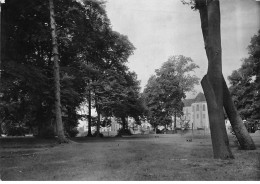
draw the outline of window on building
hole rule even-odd
[[[193,105],[192,107],[192,112],[196,111],[195,110],[195,107]]]
[[[199,119],[199,114],[197,114],[197,119]]]
[[[205,114],[203,114],[203,119],[205,119]]]
[[[199,111],[199,105],[197,103],[196,111]]]
[[[205,111],[205,104],[203,104],[203,111]]]

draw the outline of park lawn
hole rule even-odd
[[[232,160],[225,160],[213,159],[211,141],[209,135],[195,135],[191,143],[186,140],[191,135],[159,135],[159,139],[153,135],[135,135],[130,137],[116,138],[75,138],[68,144],[56,144],[55,140],[51,139],[47,140],[32,138],[0,138],[0,166],[1,180],[36,180],[40,181],[45,180],[99,180],[111,180],[130,181],[143,180],[147,181],[156,180],[187,180],[191,181],[198,180],[260,180],[260,130],[253,134],[251,134],[257,146],[257,150],[245,151],[238,149],[233,137],[230,134],[230,145],[235,158]]]

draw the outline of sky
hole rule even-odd
[[[187,57],[191,57],[200,68],[196,70],[194,74],[202,79],[207,70],[207,61],[200,24],[199,12],[191,10],[190,6],[182,4],[180,0],[106,0],[106,8],[113,30],[117,31],[122,34],[126,35],[136,48],[133,55],[129,57],[127,64],[131,71],[135,71],[139,79],[143,90],[150,76],[155,74],[155,69],[159,69],[163,63],[167,61],[170,56],[177,55],[183,55]],[[221,20],[222,52],[223,74],[226,79],[231,74],[233,70],[238,69],[241,65],[241,59],[247,57],[247,46],[249,45],[251,37],[260,29],[260,3],[253,0],[220,0]],[[202,87],[199,85],[195,87],[195,93],[189,93],[186,98],[193,98],[198,92],[202,92]]]

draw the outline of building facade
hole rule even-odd
[[[209,123],[208,110],[206,101],[205,97],[203,93],[199,93],[196,97],[195,99],[190,99],[184,100],[183,116],[181,119],[185,121],[188,121],[190,125],[190,128],[197,129],[209,129]]]

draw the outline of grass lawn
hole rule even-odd
[[[131,137],[115,138],[74,138],[71,143],[60,145],[56,144],[55,140],[47,140],[28,137],[22,138],[0,138],[0,166],[1,180],[77,180],[114,180],[127,181],[144,180],[148,181],[155,180],[254,180],[260,180],[260,130],[252,135],[258,150],[248,151],[244,151],[238,149],[233,137],[230,134],[230,145],[235,158],[232,160],[223,160],[213,159],[211,140],[209,135],[195,135],[191,143],[185,140],[191,135],[164,134],[158,138],[153,135],[135,135]]]

